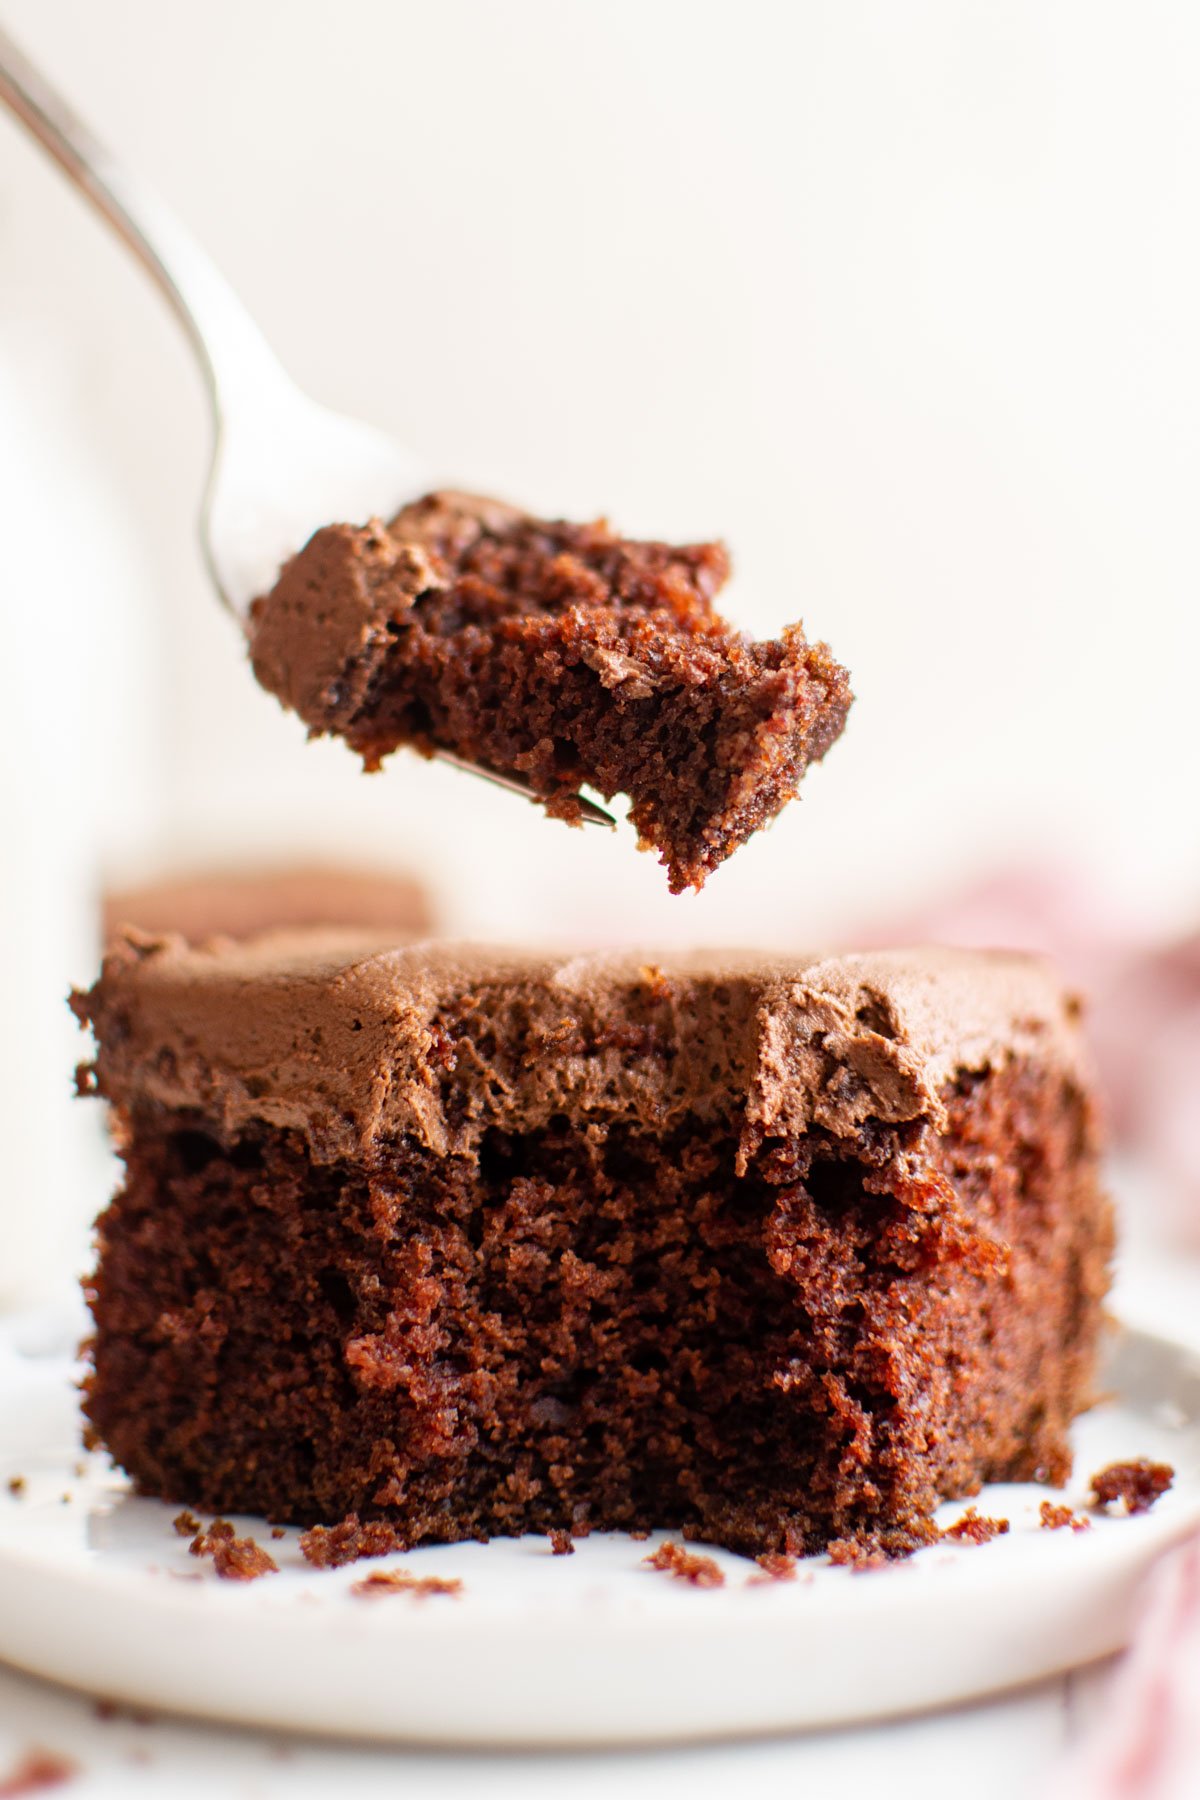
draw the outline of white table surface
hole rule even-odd
[[[623,1796],[803,1796],[805,1800],[886,1793],[890,1800],[1010,1797],[1053,1800],[1056,1768],[1102,1712],[1114,1662],[1083,1669],[982,1704],[872,1727],[759,1741],[630,1752],[464,1754],[336,1744],[273,1732],[228,1729],[161,1717],[100,1716],[95,1701],[0,1667],[0,1784],[30,1751],[46,1751],[75,1764],[73,1779],[50,1791],[81,1800],[146,1794],[177,1800],[199,1796],[339,1796],[450,1800],[478,1796]],[[1118,1304],[1142,1318],[1151,1306],[1158,1329],[1200,1344],[1200,1258],[1163,1253],[1135,1229],[1127,1232],[1117,1289]]]

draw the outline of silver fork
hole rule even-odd
[[[25,126],[117,233],[154,280],[186,333],[204,377],[213,419],[212,458],[199,520],[202,552],[218,594],[245,629],[250,602],[272,586],[283,563],[322,525],[388,516],[435,484],[415,456],[375,428],[315,403],[292,382],[232,288],[159,196],[115,160],[0,26],[0,100]],[[442,752],[439,759],[532,800],[537,798],[523,781]],[[611,815],[580,795],[582,819],[611,827]]]

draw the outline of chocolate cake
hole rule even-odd
[[[402,744],[430,755],[443,752],[524,781],[552,815],[578,823],[581,783],[609,798],[625,793],[641,845],[659,851],[673,891],[701,886],[712,870],[795,795],[806,766],[822,757],[843,729],[851,697],[845,670],[793,625],[774,641],[752,642],[717,615],[711,601],[728,576],[728,555],[719,543],[680,547],[621,539],[605,525],[541,521],[493,500],[440,491],[405,508],[389,524],[333,525],[317,532],[250,612],[250,646],[256,677],[317,734],[339,734],[372,768]]]
[[[128,1173],[99,1226],[99,1260],[89,1291],[96,1326],[85,1403],[91,1431],[148,1495],[303,1524],[378,1521],[395,1546],[510,1533],[665,1528],[752,1553],[792,1555],[854,1541],[896,1552],[932,1536],[931,1509],[992,1479],[1064,1479],[1070,1419],[1089,1402],[1110,1250],[1110,1210],[1097,1179],[1097,1134],[1073,1002],[1038,959],[946,950],[770,960],[760,955],[574,958],[305,933],[202,948],[134,936],[111,950],[96,988],[74,1001],[100,1046],[80,1079],[115,1108]]]
[[[274,866],[251,865],[194,871],[108,892],[103,896],[103,939],[108,944],[125,926],[153,934],[175,932],[196,943],[218,935],[244,939],[274,929],[316,926],[382,928],[400,938],[427,936],[434,927],[430,898],[421,883],[412,876],[332,864],[290,864]]]

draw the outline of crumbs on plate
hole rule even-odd
[[[1039,1524],[1042,1529],[1055,1531],[1067,1528],[1076,1533],[1091,1529],[1091,1521],[1086,1516],[1076,1513],[1070,1506],[1057,1504],[1044,1499],[1039,1505]]]
[[[212,1557],[217,1576],[226,1580],[249,1581],[278,1571],[278,1566],[268,1552],[251,1537],[238,1537],[230,1520],[218,1519],[194,1538],[190,1546],[191,1555]]]
[[[1111,1464],[1092,1477],[1090,1486],[1098,1509],[1113,1510],[1129,1515],[1147,1512],[1172,1485],[1175,1472],[1171,1465],[1141,1458]]]
[[[459,1595],[464,1585],[460,1579],[431,1576],[416,1576],[406,1569],[373,1572],[352,1584],[349,1591],[356,1596],[375,1597],[402,1592],[421,1598],[439,1595]]]
[[[1005,1518],[995,1518],[979,1514],[975,1506],[969,1506],[955,1522],[943,1530],[942,1537],[975,1545],[981,1545],[1009,1532],[1011,1523]]]
[[[712,1557],[688,1551],[681,1545],[667,1540],[655,1551],[642,1559],[645,1565],[697,1587],[711,1588],[724,1585],[725,1577],[720,1567]]]

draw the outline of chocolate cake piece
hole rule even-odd
[[[1074,1002],[1036,958],[947,951],[769,959],[761,956],[580,957],[299,934],[198,950],[172,939],[120,943],[76,1009],[100,1044],[81,1081],[116,1108],[128,1174],[99,1224],[99,1262],[89,1289],[96,1328],[85,1405],[91,1431],[146,1492],[207,1509],[296,1522],[383,1521],[401,1545],[528,1532],[667,1528],[752,1553],[796,1554],[852,1540],[897,1551],[930,1537],[933,1506],[992,1479],[1065,1478],[1070,1419],[1089,1403],[1112,1236]]]
[[[486,769],[520,777],[554,816],[578,823],[581,783],[609,798],[626,793],[642,847],[656,849],[668,869],[671,891],[701,886],[712,870],[795,795],[806,766],[821,758],[843,729],[851,697],[845,670],[793,625],[774,641],[752,642],[714,612],[712,600],[728,575],[728,555],[719,543],[679,547],[620,539],[603,523],[543,522],[493,500],[440,491],[404,508],[390,524],[333,525],[316,533],[251,610],[250,643],[255,676],[317,734],[341,735],[371,769],[402,744],[430,755],[445,751]]]
[[[186,872],[127,888],[111,890],[103,895],[102,922],[104,943],[110,942],[126,927],[153,934],[175,932],[197,944],[218,935],[244,939],[271,930],[311,926],[381,928],[401,939],[428,936],[435,927],[429,893],[414,876],[335,864],[316,864],[244,865]]]

